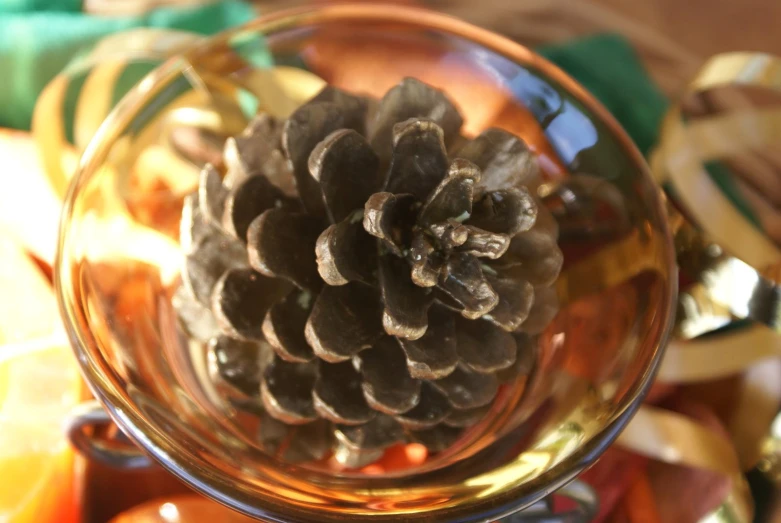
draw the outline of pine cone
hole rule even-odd
[[[444,450],[488,412],[501,384],[528,372],[534,358],[534,338],[558,311],[552,286],[562,266],[555,221],[528,191],[539,183],[536,160],[520,138],[494,128],[467,142],[459,133],[463,118],[444,93],[413,79],[405,79],[377,103],[328,87],[283,122],[260,114],[239,137],[228,140],[224,149],[225,177],[207,165],[202,174],[198,191],[185,200],[181,239],[187,258],[175,304],[190,335],[208,342],[217,375],[247,395],[261,418],[261,442],[271,453],[283,448],[287,459],[319,459],[332,448],[337,459],[350,468],[377,460],[385,447],[400,441],[418,441],[433,451]]]

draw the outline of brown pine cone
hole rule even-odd
[[[467,142],[459,133],[463,118],[444,93],[413,79],[406,79],[376,102],[328,87],[281,123],[266,115],[257,116],[242,135],[227,141],[224,152],[225,178],[208,166],[203,172],[198,192],[187,197],[183,214],[181,243],[188,254],[175,304],[190,335],[208,342],[217,375],[250,397],[258,397],[255,407],[261,414],[261,443],[271,452],[284,447],[287,459],[318,459],[332,449],[338,461],[351,468],[375,461],[387,446],[402,441],[417,441],[436,452],[446,448],[487,413],[500,385],[529,370],[533,357],[533,339],[555,315],[557,307],[553,286],[562,265],[556,222],[529,192],[539,184],[536,160],[520,138],[494,128]]]

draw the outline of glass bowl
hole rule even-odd
[[[148,74],[115,108],[86,148],[64,206],[56,272],[57,286],[66,325],[87,382],[115,422],[141,448],[191,487],[243,513],[268,520],[325,522],[346,520],[491,521],[530,505],[574,479],[608,447],[642,401],[653,379],[671,326],[677,282],[673,249],[661,197],[639,152],[607,111],[562,71],[525,48],[499,36],[448,17],[422,10],[395,6],[350,5],[280,12],[197,44]],[[499,396],[489,415],[446,450],[398,470],[334,469],[321,463],[294,465],[265,452],[256,444],[252,425],[207,378],[209,365],[203,345],[181,334],[171,302],[183,260],[177,237],[183,197],[196,187],[200,164],[218,157],[222,140],[239,132],[259,109],[284,117],[326,83],[377,97],[408,75],[445,90],[465,116],[464,133],[472,136],[490,127],[501,127],[522,137],[538,155],[545,179],[538,192],[559,221],[564,267],[556,285],[560,305],[558,314],[538,337],[533,370]]]

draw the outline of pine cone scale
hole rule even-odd
[[[485,131],[458,150],[456,156],[470,161],[478,167],[483,174],[477,188],[480,193],[535,186],[539,178],[539,166],[531,150],[520,138],[504,130],[493,128]]]
[[[398,145],[395,141],[396,125],[411,118],[419,118],[431,120],[446,131],[451,140],[455,140],[463,123],[463,119],[455,106],[444,93],[412,78],[406,78],[398,85],[387,92],[380,102],[379,107],[375,116],[370,140],[374,149],[382,159],[390,159],[392,147]]]
[[[432,386],[442,394],[453,408],[462,410],[478,408],[489,404],[495,397],[499,385],[498,380],[494,374],[484,374],[472,371],[463,366],[459,366],[447,377],[431,382]]]
[[[516,355],[516,344],[512,335],[502,329],[487,321],[473,321],[458,317],[456,321],[457,327],[457,350],[460,361],[477,373],[490,374],[508,367],[514,363]]]
[[[384,307],[382,319],[383,326],[387,334],[400,338],[413,340],[421,338],[425,333],[428,326],[428,310],[433,302],[433,296],[429,289],[415,285],[409,276],[410,269],[405,260],[392,254],[379,255],[379,279]]]
[[[410,233],[414,224],[416,207],[420,205],[411,194],[394,194],[387,192],[378,192],[369,197],[364,207],[363,227],[371,235],[382,240],[385,247],[389,249],[395,256],[404,256],[402,249],[410,242]]]
[[[432,428],[440,423],[451,413],[453,409],[446,396],[428,382],[422,383],[420,396],[418,404],[412,409],[404,413],[395,416],[395,418],[403,427],[413,430],[420,430]]]
[[[306,322],[310,315],[313,302],[312,295],[306,291],[292,291],[281,300],[273,304],[268,311],[263,321],[262,328],[263,335],[278,356],[286,361],[303,363],[313,360],[315,356],[311,346],[307,343],[304,333]]]
[[[309,157],[308,168],[311,175],[318,183],[322,191],[322,197],[331,223],[337,223],[347,218],[357,209],[361,209],[366,201],[381,185],[379,166],[379,159],[363,136],[351,129],[341,129],[330,134],[316,146]]]
[[[283,280],[266,277],[249,268],[229,269],[217,282],[212,293],[211,306],[218,325],[224,334],[242,340],[263,340],[262,323],[268,309],[291,290],[291,285]]]
[[[317,376],[317,365],[313,363],[295,363],[287,362],[275,357],[265,370],[260,390],[262,403],[265,410],[275,418],[287,424],[296,425],[309,423],[317,419],[317,412],[315,408],[312,392]]]
[[[225,204],[229,191],[224,186],[221,178],[216,168],[208,164],[200,173],[198,197],[200,211],[207,220],[213,223],[219,223],[223,217]]]
[[[480,178],[480,172],[475,166],[466,160],[456,159],[451,164],[444,179],[431,191],[420,212],[417,223],[422,227],[429,227],[435,224],[452,219],[459,223],[469,218],[472,212],[472,203],[475,184]]]
[[[439,287],[460,305],[461,314],[465,317],[472,319],[477,319],[491,312],[497,306],[499,299],[498,295],[485,279],[480,262],[474,257],[465,253],[459,253],[449,257],[440,274]]]
[[[364,214],[362,210],[356,210],[343,221],[330,226],[319,236],[315,248],[316,259],[318,271],[322,279],[329,285],[336,286],[355,281],[371,285],[376,285],[377,247],[373,237],[366,232],[362,224]]]
[[[371,349],[360,352],[357,357],[362,377],[362,386],[365,399],[372,408],[380,412],[392,415],[404,413],[415,407],[419,401],[421,384],[419,380],[412,377],[407,370],[406,358],[399,344],[391,336],[384,336]]]
[[[346,361],[339,363],[330,363],[320,362],[318,370],[318,376],[312,391],[315,409],[321,417],[338,424],[347,425],[360,425],[369,421],[377,414],[367,404],[362,391],[362,382],[360,374],[354,369],[352,362]]]
[[[442,378],[454,371],[458,363],[458,357],[456,347],[455,317],[439,306],[434,305],[429,312],[429,320],[430,324],[425,334],[419,340],[413,340],[398,338],[397,341],[406,355],[409,373],[414,378],[422,380],[432,380]]]
[[[419,201],[424,201],[431,192],[446,176],[448,169],[448,162],[443,135],[443,130],[433,122],[419,119],[412,119],[394,126],[393,154],[386,184],[385,191],[397,194],[410,194]]]
[[[315,253],[315,246],[318,238],[322,231],[322,221],[305,214],[290,212],[280,208],[273,208],[265,211],[252,221],[247,234],[249,262],[254,269],[266,276],[284,278],[300,288],[317,292],[323,283],[319,276]]]
[[[322,289],[315,302],[305,328],[306,340],[320,359],[329,362],[338,362],[347,360],[359,352],[372,346],[383,334],[381,323],[381,307],[378,294],[368,287],[358,283],[353,283],[342,286],[327,286]]]

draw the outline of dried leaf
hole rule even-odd
[[[317,365],[313,363],[292,363],[276,358],[265,370],[261,387],[261,396],[264,407],[269,414],[280,421],[293,425],[311,422],[317,418],[312,393],[315,383],[317,372]]]
[[[308,162],[310,173],[319,183],[323,196],[328,217],[332,223],[338,223],[345,219],[356,209],[362,209],[368,197],[378,190],[382,182],[379,167],[379,160],[364,137],[351,129],[341,129],[330,134],[313,149]]]
[[[499,297],[484,277],[480,264],[475,257],[464,253],[454,253],[447,261],[440,275],[439,287],[463,307],[461,312],[464,317],[475,319],[490,312],[498,303]]]
[[[349,359],[360,351],[371,347],[383,334],[381,321],[382,309],[378,293],[373,289],[359,283],[350,283],[343,286],[325,286],[317,298],[305,328],[306,340],[314,350],[315,355],[328,362],[337,362]]]
[[[467,225],[463,227],[467,234],[467,239],[462,245],[458,247],[458,251],[477,257],[493,259],[497,259],[504,255],[510,244],[510,238],[508,235],[489,232],[471,225]]]
[[[379,257],[379,279],[384,308],[382,319],[384,329],[390,335],[405,339],[418,339],[424,335],[428,326],[427,317],[427,310],[433,302],[433,295],[430,290],[414,284],[410,277],[410,268],[408,263],[403,259],[389,253]]]
[[[393,154],[385,190],[395,194],[410,194],[420,201],[425,201],[428,196],[446,176],[448,171],[448,161],[443,139],[442,129],[431,121],[413,119],[396,124],[394,128]]]
[[[535,298],[533,286],[527,281],[514,278],[502,278],[488,274],[486,278],[499,296],[499,303],[485,318],[508,332],[514,332],[528,317]]]
[[[394,417],[403,427],[413,430],[419,430],[431,428],[438,424],[448,416],[452,409],[446,397],[428,382],[423,382],[421,388],[420,398],[416,407],[403,414]]]
[[[460,317],[456,322],[457,344],[457,351],[462,363],[470,367],[470,369],[483,374],[489,374],[508,367],[515,363],[516,349],[515,341],[512,335],[486,320],[467,320]]]
[[[537,204],[525,187],[488,192],[473,204],[472,214],[467,223],[485,230],[506,235],[512,237],[519,233],[529,230],[534,224],[537,218],[538,210]]]
[[[475,185],[480,179],[480,172],[474,164],[462,159],[456,159],[451,163],[446,176],[430,193],[423,206],[418,221],[421,226],[428,226],[451,219],[461,222],[469,218],[472,212],[473,193]]]
[[[313,391],[314,406],[318,414],[323,418],[336,423],[348,425],[355,425],[365,423],[376,414],[367,404],[362,392],[361,383],[361,375],[354,368],[352,362],[330,363],[320,361],[318,367],[319,372]]]
[[[244,393],[250,396],[256,396],[260,394],[261,373],[260,359],[263,346],[256,342],[239,340],[222,335],[218,335],[209,341],[208,348],[214,354],[217,370],[221,378]]]
[[[455,316],[445,309],[435,305],[429,309],[428,320],[429,326],[425,335],[417,340],[411,340],[397,339],[406,355],[408,371],[412,377],[424,380],[438,379],[446,376],[455,370],[458,360],[456,345],[455,322]]]
[[[304,335],[305,325],[311,311],[314,298],[308,291],[293,291],[281,300],[273,304],[266,314],[262,326],[263,335],[279,357],[287,361],[300,362],[312,361],[314,354]]]
[[[281,209],[269,209],[252,222],[247,235],[249,260],[252,267],[263,274],[289,280],[300,288],[316,292],[323,285],[317,270],[315,254],[315,245],[323,227],[319,220],[305,214],[296,213]]]
[[[315,249],[318,271],[323,280],[329,285],[343,285],[351,281],[357,281],[373,285],[376,281],[377,247],[376,240],[365,231],[362,224],[363,210],[358,210],[341,222],[330,226],[319,236]]]
[[[387,192],[380,192],[372,195],[366,202],[364,210],[363,227],[371,235],[381,239],[390,250],[398,256],[402,256],[406,245],[410,243],[410,233],[415,220],[418,203],[413,196],[405,194],[394,194]]]
[[[211,164],[207,164],[201,171],[199,181],[198,196],[200,211],[203,216],[212,223],[217,225],[221,224],[222,217],[224,213],[225,201],[229,192],[223,185],[222,180],[218,172]]]
[[[478,187],[480,191],[494,191],[536,184],[539,177],[539,165],[533,153],[528,147],[523,140],[508,132],[500,129],[492,128],[483,132],[477,137],[463,146],[455,156],[469,160],[478,166],[483,175]]]
[[[431,382],[432,386],[442,393],[453,407],[459,409],[471,409],[483,406],[492,402],[498,390],[498,380],[494,374],[483,374],[472,371],[460,365],[455,371],[445,378]]]
[[[262,327],[263,320],[269,308],[291,290],[291,286],[283,280],[269,278],[260,274],[249,268],[229,270],[221,277],[215,286],[211,300],[211,307],[218,325],[223,333],[229,336],[246,340],[263,340]]]
[[[462,429],[441,424],[429,429],[421,430],[410,430],[407,432],[412,441],[422,444],[431,452],[441,452],[451,447],[460,437],[463,433]]]
[[[463,120],[456,107],[443,92],[413,78],[405,78],[402,82],[388,91],[381,100],[369,129],[372,146],[385,161],[391,157],[391,139],[394,132],[394,125],[399,122],[413,118],[425,118],[433,121],[443,129],[449,141],[458,138]]]
[[[420,391],[420,382],[410,376],[407,369],[406,358],[404,353],[395,339],[389,336],[384,336],[372,348],[361,352],[356,356],[358,360],[362,377],[362,389],[367,402],[373,409],[388,414],[398,414],[408,411],[416,405],[419,399]]]
[[[264,176],[252,176],[231,191],[226,198],[222,223],[225,230],[236,238],[246,243],[248,229],[251,223],[265,211],[284,207],[292,209],[293,206],[280,190],[274,186]]]

